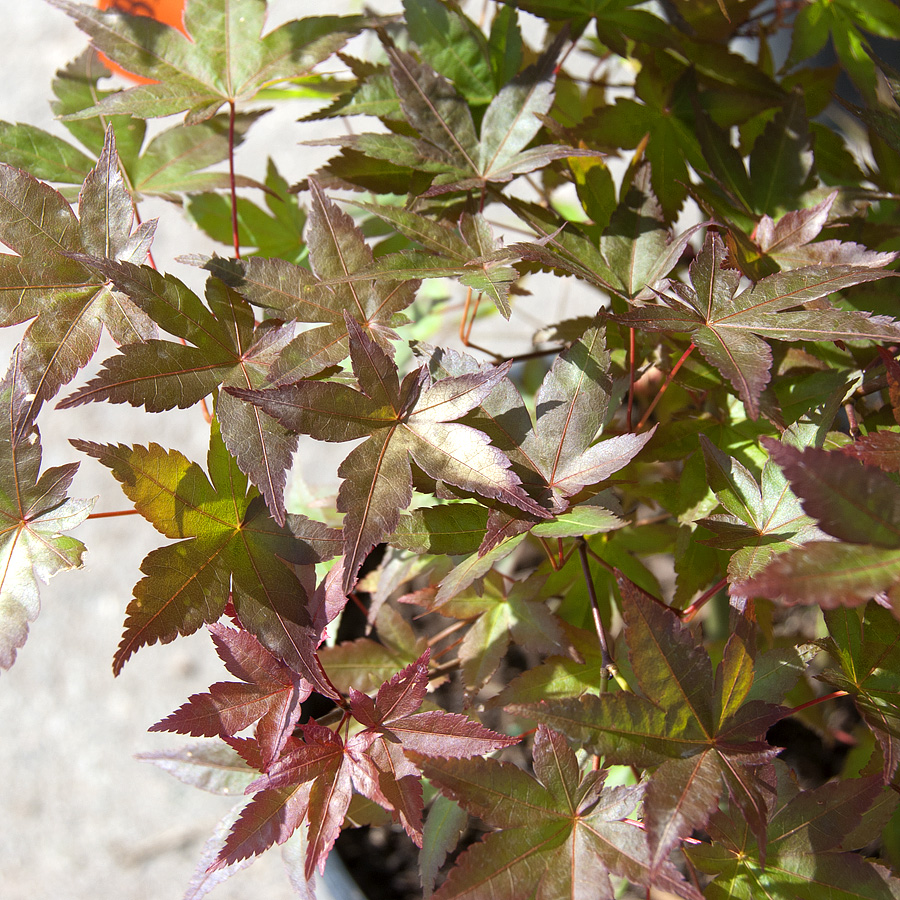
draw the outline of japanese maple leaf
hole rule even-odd
[[[561,233],[555,218],[539,206],[508,198],[508,205],[541,236],[537,242],[518,242],[508,248],[543,267],[574,276],[604,291],[627,300],[648,300],[667,283],[666,278],[679,261],[691,238],[704,224],[697,224],[674,237],[653,188],[651,166],[644,162],[634,173],[631,182],[622,188],[622,199],[610,216],[609,225],[600,238],[599,245],[571,222]]]
[[[337,499],[337,510],[344,512],[345,590],[351,589],[363,559],[373,547],[397,527],[400,511],[409,505],[413,496],[410,457],[429,477],[523,509],[542,519],[548,514],[524,492],[505,455],[489,443],[487,436],[472,427],[454,422],[484,399],[507,371],[503,366],[478,374],[445,379],[432,383],[424,367],[411,373],[400,383],[397,367],[351,316],[346,315],[353,369],[360,390],[339,383],[308,380],[280,388],[254,391],[225,388],[230,394],[257,405],[292,431],[309,434],[319,440],[340,442],[368,437],[348,455],[338,470],[343,480]]]
[[[407,209],[374,204],[356,203],[387,222],[404,236],[422,245],[425,250],[412,250],[386,254],[374,261],[368,270],[384,279],[395,278],[399,279],[457,277],[460,283],[488,296],[506,319],[512,314],[509,298],[511,286],[520,276],[513,263],[521,258],[516,250],[505,247],[502,241],[494,236],[493,229],[482,213],[462,213],[456,228]]]
[[[758,418],[760,397],[771,377],[772,353],[765,339],[788,341],[855,341],[860,340],[893,341],[900,339],[900,329],[893,318],[831,308],[798,308],[838,290],[894,274],[885,270],[863,265],[825,265],[807,266],[771,275],[738,293],[740,273],[725,266],[726,250],[719,236],[708,232],[703,249],[690,268],[692,287],[676,282],[660,297],[665,305],[648,305],[614,318],[625,325],[647,330],[688,334],[708,362],[732,383],[752,419]]]
[[[241,622],[266,648],[330,697],[334,692],[323,682],[313,655],[322,632],[303,584],[289,566],[308,566],[334,555],[340,548],[340,533],[300,516],[287,516],[285,526],[279,526],[226,449],[216,424],[211,431],[207,474],[176,450],[166,451],[158,445],[128,447],[73,440],[74,446],[108,466],[137,510],[161,533],[179,542],[152,551],[141,564],[145,577],[135,586],[135,596],[128,607],[124,634],[112,664],[117,675],[130,656],[141,646],[173,640],[221,617],[230,596]]]
[[[0,668],[9,669],[26,640],[30,623],[36,619],[40,608],[38,584],[59,572],[80,567],[85,547],[81,542],[63,534],[80,524],[88,515],[95,501],[67,499],[66,492],[78,467],[78,463],[49,468],[41,474],[41,446],[38,432],[29,414],[31,407],[29,388],[21,367],[21,351],[17,350],[0,387]]]
[[[880,253],[866,249],[863,245],[835,240],[815,241],[827,223],[829,214],[838,193],[834,191],[823,200],[809,208],[788,212],[775,221],[769,215],[763,215],[757,224],[752,237],[761,252],[775,260],[783,270],[812,265],[854,265],[880,268],[887,265],[896,259],[897,253]]]
[[[186,33],[146,16],[133,16],[114,11],[103,11],[63,0],[51,0],[52,4],[68,13],[89,36],[94,46],[128,71],[155,81],[108,96],[95,105],[74,115],[79,118],[113,114],[126,114],[146,118],[165,116],[187,110],[186,124],[196,124],[214,115],[223,104],[249,101],[266,84],[304,75],[342,46],[362,24],[361,17],[314,17],[288,22],[263,35],[266,7],[264,0],[188,0],[183,13]]]
[[[768,459],[763,466],[760,484],[741,462],[723,453],[701,434],[700,443],[704,458],[708,482],[726,513],[700,519],[698,523],[716,535],[705,544],[734,551],[728,565],[728,579],[732,586],[738,585],[763,570],[771,559],[780,554],[823,536],[812,518],[803,511],[800,500],[790,489],[787,479],[774,459]],[[796,426],[784,434],[783,443],[800,442],[801,436]]]
[[[412,280],[382,279],[372,272],[373,254],[362,233],[350,217],[324,195],[316,182],[309,179],[311,200],[306,237],[312,271],[280,259],[249,258],[237,264],[212,258],[206,266],[238,291],[252,303],[275,312],[279,317],[317,326],[303,332],[282,349],[269,378],[275,384],[289,383],[314,374],[345,359],[348,354],[348,334],[344,314],[351,315],[386,352],[394,353],[389,340],[397,336],[391,326],[407,321],[400,313],[414,301],[418,281]]]
[[[270,322],[256,327],[249,303],[216,278],[208,278],[206,293],[208,306],[178,279],[146,266],[86,259],[84,263],[117,286],[139,309],[182,342],[153,339],[123,346],[118,354],[106,360],[98,375],[59,404],[62,409],[93,401],[126,402],[155,412],[193,405],[223,384],[251,388],[266,384],[269,369],[291,335]],[[296,437],[262,412],[223,393],[216,405],[224,442],[240,468],[260,490],[277,523],[285,524],[284,495],[286,471],[297,443]]]
[[[616,895],[609,878],[611,873],[648,889],[653,886],[688,900],[699,900],[700,895],[667,859],[653,872],[643,832],[635,824],[624,822],[641,797],[643,787],[606,787],[607,770],[581,772],[575,755],[563,736],[539,724],[533,747],[534,777],[512,765],[492,759],[455,760],[414,757],[430,781],[469,812],[498,830],[465,850],[443,884],[433,895],[435,899],[514,900],[524,897],[564,897],[612,900]]]
[[[593,486],[603,481],[630,462],[652,436],[653,432],[618,435],[595,443],[609,418],[609,402],[613,387],[604,329],[595,324],[558,356],[537,392],[534,420],[514,385],[506,378],[469,415],[466,420],[486,433],[510,458],[516,472],[530,492],[557,515],[576,507]],[[528,518],[506,510],[492,510],[482,554],[503,539],[535,526],[532,510],[521,508],[532,516]],[[485,371],[472,357],[443,350],[433,353],[429,364],[432,372],[461,377]]]
[[[373,159],[379,159],[431,175],[432,187],[423,196],[447,192],[482,189],[491,183],[502,183],[547,165],[553,160],[573,156],[596,155],[596,151],[579,149],[564,145],[527,146],[541,129],[541,116],[549,112],[554,97],[553,82],[555,64],[566,36],[561,35],[535,65],[528,67],[500,90],[487,107],[477,133],[469,106],[450,82],[424,62],[386,42],[386,51],[391,62],[391,77],[404,115],[418,136],[414,137],[403,134],[364,134],[322,141],[327,144],[336,144],[356,150]]]
[[[389,810],[415,841],[421,844],[422,791],[420,769],[405,754],[414,751],[425,757],[439,755],[460,758],[481,755],[519,741],[496,733],[462,715],[436,711],[418,712],[428,687],[428,651],[421,658],[384,683],[373,698],[350,689],[350,712],[365,728],[345,740],[338,733],[312,722],[298,727],[302,737],[289,740],[281,757],[270,766],[266,774],[247,788],[258,792],[243,812],[216,865],[225,866],[250,853],[259,853],[272,843],[258,840],[259,822],[268,820],[270,808],[289,803],[290,811],[284,816],[294,827],[282,829],[273,839],[281,844],[305,817],[308,821],[306,876],[310,878],[318,866],[320,871],[341,827],[354,790]]]
[[[900,705],[898,701],[897,674],[900,669],[900,637],[896,620],[889,611],[873,601],[862,608],[828,610],[824,615],[829,636],[817,644],[828,652],[837,665],[827,668],[818,678],[837,689],[847,691],[876,737],[881,749],[885,782],[892,778],[900,761]]]
[[[205,737],[224,736],[233,737],[253,723],[257,723],[255,734],[260,751],[262,768],[267,768],[277,758],[300,716],[302,702],[308,698],[313,688],[308,682],[274,656],[249,631],[230,629],[219,624],[208,625],[218,654],[230,673],[244,682],[224,682],[213,684],[207,693],[195,694],[175,712],[151,727],[149,731],[166,731]]]
[[[459,658],[467,691],[474,694],[483,687],[494,673],[508,649],[511,640],[530,650],[544,654],[565,652],[567,643],[559,621],[549,610],[541,593],[546,579],[533,575],[523,581],[512,580],[493,571],[480,583],[478,590],[472,588],[460,592],[447,602],[435,603],[431,593],[423,604],[432,612],[459,619],[473,621],[459,648]]]
[[[815,520],[822,532],[838,540],[816,540],[776,557],[765,568],[734,589],[746,596],[760,596],[786,603],[818,603],[826,608],[857,605],[884,591],[896,602],[900,572],[900,488],[888,474],[872,466],[865,466],[848,454],[816,448],[797,449],[762,437],[763,445],[782,468],[792,490],[801,500],[804,512]]]
[[[782,708],[763,701],[747,699],[754,682],[754,650],[745,634],[735,630],[726,646],[723,659],[714,676],[709,656],[675,614],[619,574],[617,580],[622,597],[629,656],[641,693],[620,692],[507,706],[509,710],[561,730],[610,763],[652,768],[644,800],[644,816],[652,871],[664,864],[671,849],[695,828],[702,828],[718,805],[723,786],[752,829],[764,841],[769,791],[757,772],[777,753],[763,740],[767,728],[785,714]]]
[[[812,790],[799,791],[792,779],[780,767],[779,794],[768,828],[764,855],[752,830],[739,817],[721,812],[713,816],[707,828],[713,841],[684,848],[687,856],[697,869],[716,876],[703,894],[710,900],[756,900],[760,897],[833,897],[881,900],[900,897],[900,882],[889,870],[856,850],[880,839],[886,818],[875,808],[884,789],[877,775],[829,782]]]
[[[21,168],[43,181],[80,186],[102,152],[108,125],[115,132],[120,171],[135,202],[150,194],[181,202],[180,193],[227,189],[231,185],[228,171],[201,171],[228,158],[229,150],[241,144],[249,127],[262,113],[257,112],[236,115],[233,124],[225,114],[191,126],[180,124],[148,137],[145,121],[125,116],[100,117],[63,123],[88,152],[84,152],[61,137],[29,124],[0,122],[0,161]],[[112,93],[99,87],[98,82],[111,74],[93,51],[88,50],[58,73],[52,84],[56,100],[51,103],[55,115],[60,118],[83,110]],[[242,186],[260,186],[256,180],[238,175],[235,180]]]
[[[0,255],[0,327],[32,320],[21,345],[22,362],[30,374],[32,415],[90,360],[98,345],[104,324],[117,343],[140,342],[154,335],[153,322],[101,276],[72,256],[83,255],[111,260],[144,260],[155,229],[155,222],[145,223],[132,232],[133,214],[132,201],[118,167],[112,131],[108,130],[100,158],[85,180],[79,196],[79,218],[59,193],[22,171],[0,164],[0,240],[18,255]]]

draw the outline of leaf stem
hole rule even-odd
[[[666,377],[664,382],[637,425],[635,431],[639,432],[646,423],[652,413],[671,383],[674,377],[680,368],[688,358],[695,348],[695,344],[692,342],[673,367]]]
[[[468,624],[467,620],[461,620],[456,622],[429,638],[427,642],[427,647],[432,648],[446,638],[450,636]]]
[[[628,432],[632,432],[632,418],[634,399],[635,377],[635,331],[633,327],[629,329],[629,389],[627,405],[626,428]]]
[[[448,672],[453,671],[461,667],[461,661],[457,658],[430,668],[429,673],[429,681]]]
[[[539,540],[548,558],[551,567],[554,571],[558,571],[559,567],[556,557],[547,540],[542,537],[538,537]]]
[[[695,601],[686,608],[678,613],[683,622],[690,622],[703,606],[717,593],[727,585],[727,577],[723,577],[722,579],[706,591]]]
[[[468,286],[459,328],[459,337],[464,346],[468,346],[468,336],[465,327],[472,299],[472,288]]]
[[[477,313],[483,295],[480,291],[472,305],[472,289],[470,286],[467,291],[460,328],[459,336],[464,346],[469,347],[471,333]],[[468,314],[471,306],[471,315]],[[468,326],[466,326],[468,318]]]
[[[235,169],[234,160],[234,137],[236,113],[234,101],[229,101],[229,122],[228,145],[229,176],[231,200],[233,247],[236,259],[240,259],[238,216]]]
[[[787,715],[792,715],[805,709],[823,702],[844,696],[848,696],[848,691],[838,690],[826,695],[812,699],[791,709]]]
[[[109,518],[140,514],[137,509],[132,508],[130,509],[112,511],[92,513],[87,516],[87,520]]]
[[[600,613],[599,606],[588,557],[588,546],[584,537],[579,537],[578,542],[578,549],[582,568],[592,608],[592,614],[601,650],[601,662],[602,668],[600,693],[603,693],[611,670],[615,665],[610,653],[608,638]]]

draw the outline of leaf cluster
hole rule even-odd
[[[187,896],[198,897],[257,855],[282,844],[292,885],[308,899],[341,831],[367,825],[396,828],[417,848],[423,893],[440,899],[643,897],[892,897],[900,895],[900,649],[900,326],[894,297],[900,176],[900,74],[868,49],[869,34],[900,41],[900,14],[887,0],[810,0],[789,20],[784,5],[750,0],[533,0],[487,4],[482,15],[452,0],[407,0],[400,15],[311,16],[268,27],[266,0],[186,0],[182,29],[123,13],[55,0],[92,43],[54,82],[54,107],[72,140],[20,123],[0,123],[0,327],[22,326],[0,393],[0,668],[11,667],[39,610],[38,582],[81,565],[85,546],[67,533],[89,517],[93,501],[68,497],[78,462],[42,469],[39,423],[56,409],[124,402],[153,414],[191,407],[209,442],[205,465],[153,442],[105,443],[80,430],[66,447],[109,470],[128,502],[162,537],[142,562],[112,666],[205,627],[228,674],[151,728],[205,739],[198,745],[144,756],[187,783],[219,793],[249,795],[216,829]],[[265,183],[241,175],[236,150],[267,113],[260,100],[297,109],[297,139],[336,149],[315,172],[299,156],[265,161]],[[832,781],[816,783],[779,742],[785,719],[854,750]],[[187,214],[222,250],[156,260],[150,246],[170,215]],[[839,71],[855,84],[856,147],[828,115]],[[320,498],[303,488],[298,457],[314,446],[326,485]],[[822,712],[841,697],[856,718],[845,729]],[[141,81],[110,89],[103,57]],[[779,69],[770,43],[788,28],[791,52]],[[141,218],[148,197],[171,204],[159,222]],[[106,332],[116,349],[84,375]],[[565,296],[577,282],[585,314],[569,314]],[[830,40],[838,62],[824,69],[813,58]],[[337,119],[342,137],[320,139],[317,123]],[[481,837],[455,852],[472,818]],[[524,12],[542,25],[526,36]],[[755,62],[737,51],[753,40]]]

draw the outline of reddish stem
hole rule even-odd
[[[626,423],[628,432],[632,432],[632,418],[634,399],[635,375],[635,332],[634,328],[629,328],[629,389],[627,405],[627,418]]]
[[[682,611],[678,613],[684,622],[690,622],[700,609],[717,593],[727,585],[727,578],[723,578],[706,591],[695,601]]]
[[[459,335],[460,339],[464,346],[468,346],[468,336],[465,328],[468,315],[471,304],[472,296],[472,289],[470,286],[467,290],[460,324]]]
[[[695,348],[695,344],[692,342],[668,374],[664,382],[637,425],[635,431],[639,432],[646,423],[652,413],[671,383],[674,377],[680,368],[688,358]]]
[[[434,655],[433,659],[436,660],[445,655],[452,650],[461,644],[465,638],[465,636],[460,637],[442,650],[438,652]]]
[[[462,620],[456,622],[429,638],[427,644],[428,648],[432,648],[446,638],[457,632],[459,630],[469,624],[466,620]]]
[[[847,696],[848,692],[842,690],[838,690],[826,695],[813,699],[791,709],[788,714],[791,715],[822,702],[838,698],[843,696]]]
[[[140,514],[138,510],[133,508],[131,509],[113,511],[92,513],[88,515],[87,519],[101,519]]]
[[[234,102],[229,100],[229,121],[228,144],[229,173],[232,213],[232,227],[235,258],[240,260],[238,216],[235,169],[234,162],[234,138],[236,111]]]
[[[556,572],[559,568],[557,560],[546,538],[540,537],[539,540],[547,556],[552,569]]]

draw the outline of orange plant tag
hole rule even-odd
[[[113,9],[126,13],[134,15],[146,16],[176,28],[186,34],[183,19],[183,13],[186,0],[97,0],[97,6],[100,10]],[[152,80],[128,72],[109,60],[102,52],[100,56],[105,65],[115,72],[130,80],[140,84],[156,83]]]

